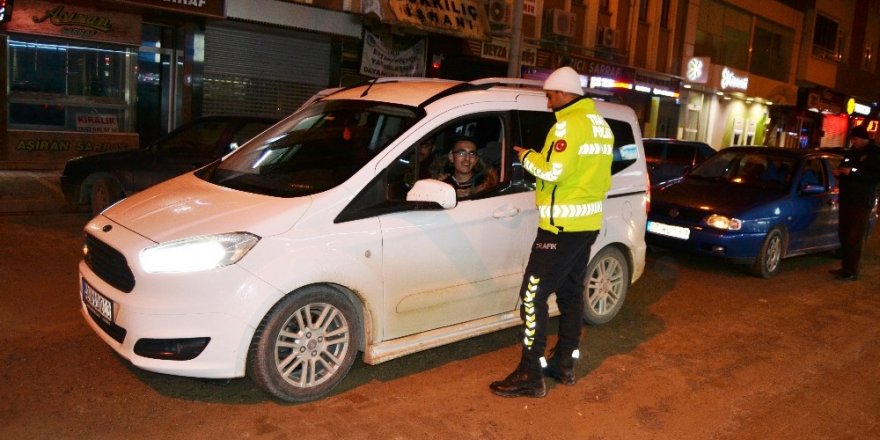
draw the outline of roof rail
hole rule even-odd
[[[494,77],[489,77],[470,81],[469,84],[476,85],[501,85],[524,86],[532,87],[540,89],[543,87],[543,82],[539,80],[516,78]]]

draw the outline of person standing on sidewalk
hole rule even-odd
[[[611,184],[611,168],[614,137],[608,124],[598,112],[592,99],[584,98],[579,75],[571,67],[561,67],[548,77],[543,86],[548,99],[548,108],[554,110],[557,122],[549,131],[543,148],[540,152],[520,147],[514,147],[525,170],[536,177],[536,203],[539,215],[539,226],[526,269],[520,293],[521,305],[520,314],[524,324],[521,359],[515,370],[504,379],[489,384],[493,394],[508,397],[542,397],[546,395],[544,373],[567,385],[575,384],[574,365],[577,358],[584,312],[584,281],[591,247],[597,237],[602,221],[602,203]],[[559,336],[549,363],[545,358],[548,321],[548,298],[554,291],[560,311]]]
[[[875,202],[877,186],[880,181],[880,147],[871,139],[864,125],[858,125],[850,130],[851,147],[844,155],[844,159],[833,173],[839,180],[839,210],[838,233],[841,245],[842,257],[842,268],[830,271],[838,280],[853,281],[858,279],[862,252],[867,233],[870,213]]]

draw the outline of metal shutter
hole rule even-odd
[[[291,113],[316,92],[328,87],[331,44],[328,36],[228,21],[208,24],[205,34],[204,91],[203,112],[207,115],[235,114],[284,116]]]

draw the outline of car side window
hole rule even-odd
[[[798,190],[802,189],[807,185],[820,185],[827,189],[828,187],[822,161],[817,159],[810,159],[805,164],[799,181]]]
[[[226,122],[220,121],[206,120],[192,126],[188,129],[179,131],[174,135],[167,138],[162,143],[158,145],[159,150],[177,156],[188,156],[205,157],[212,156],[221,137],[226,130],[228,126]]]
[[[657,142],[643,142],[644,152],[645,150],[646,162],[649,164],[659,164],[663,158],[664,144]]]
[[[503,165],[503,150],[508,144],[505,138],[505,122],[501,114],[483,114],[457,119],[442,126],[415,142],[374,178],[337,217],[336,222],[347,221],[395,212],[424,208],[417,203],[407,202],[406,195],[416,181],[424,179],[447,180],[455,171],[449,157],[456,142],[462,138],[472,140],[476,146],[475,155],[472,159],[474,178],[474,190],[467,195],[460,196],[458,200],[477,199],[497,195],[509,181],[509,173]]]
[[[695,149],[693,146],[685,144],[675,145],[676,146],[671,145],[667,147],[666,157],[668,163],[683,166],[689,166],[694,163]]]
[[[555,116],[552,112],[528,111],[517,112],[519,129],[520,145],[540,151],[546,138],[548,132],[555,122]],[[631,126],[626,122],[606,117],[605,119],[614,134],[614,140],[612,170],[612,175],[617,173],[634,163],[638,158],[639,153]],[[521,170],[521,165],[516,159],[513,165],[513,179],[517,179]],[[522,179],[533,185],[535,181],[533,176],[527,173],[522,173]]]

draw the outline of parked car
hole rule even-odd
[[[837,183],[831,171],[842,160],[841,156],[831,153],[767,147],[732,147],[722,150],[699,165],[679,181],[654,189],[646,236],[648,243],[726,259],[738,263],[750,264],[754,273],[766,279],[779,272],[781,259],[792,256],[835,249],[839,247],[838,234]]]
[[[220,161],[134,195],[104,211],[85,226],[86,252],[80,267],[82,315],[95,332],[120,355],[145,370],[193,377],[226,378],[248,376],[273,396],[286,401],[307,401],[326,395],[343,380],[360,350],[369,365],[519,324],[519,288],[538,222],[534,186],[511,149],[515,145],[540,147],[555,120],[540,82],[498,78],[469,82],[412,78],[380,80],[332,93],[303,108]],[[611,320],[621,308],[630,286],[644,271],[647,177],[637,118],[630,107],[597,101],[615,136],[612,187],[603,205],[603,231],[592,248],[584,290],[586,322],[598,324]],[[453,186],[420,173],[419,147],[429,141],[445,152],[460,135],[475,138],[480,159],[497,169],[497,183],[459,200]]]
[[[691,170],[697,165],[717,151],[704,142],[659,138],[645,138],[643,141],[649,174],[652,186],[657,186],[673,179],[679,178]]]
[[[66,163],[60,178],[61,187],[69,205],[76,209],[89,209],[95,215],[122,198],[160,182],[205,165],[232,151],[279,120],[275,118],[240,116],[209,116],[195,119],[140,149],[99,154],[74,158]]]

